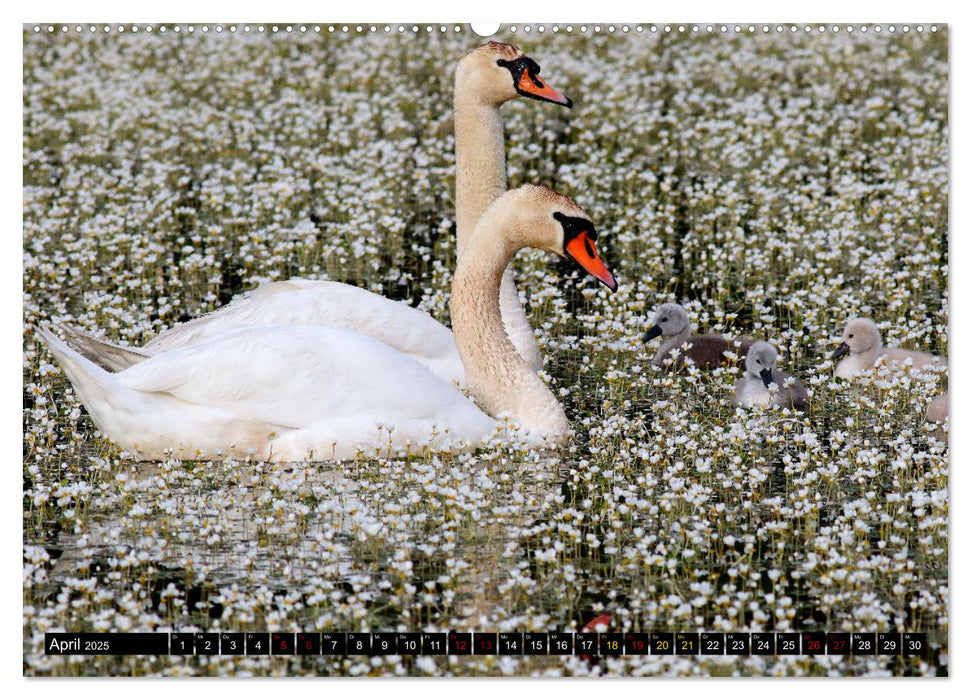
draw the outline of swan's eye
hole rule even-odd
[[[668,320],[668,318],[666,317],[661,319],[661,323],[667,322]]]
[[[848,337],[848,338],[852,339],[854,336],[853,334],[849,334]]]
[[[762,363],[762,361],[757,359],[755,360],[756,364],[761,365]]]

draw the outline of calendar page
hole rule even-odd
[[[565,23],[501,24],[260,23],[23,25],[23,673],[27,676],[948,676],[948,419],[949,61],[947,24]]]

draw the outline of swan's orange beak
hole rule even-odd
[[[597,252],[595,245],[588,232],[584,231],[570,238],[565,247],[565,253],[587,272],[604,284],[612,291],[617,291],[617,282]]]
[[[522,71],[517,87],[519,92],[523,95],[537,99],[551,102],[572,108],[572,100],[553,88],[538,75],[527,69]]]

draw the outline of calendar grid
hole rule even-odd
[[[817,656],[825,655],[884,656],[924,656],[928,655],[927,634],[922,632],[682,632],[653,631],[645,632],[455,632],[169,632],[147,633],[86,633],[54,632],[45,634],[45,652],[49,655],[188,655],[353,656],[412,655],[439,656],[544,655],[613,656],[657,655],[700,656]]]

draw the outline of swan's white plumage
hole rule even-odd
[[[339,328],[288,325],[243,328],[214,339],[161,353],[115,375],[99,369],[46,331],[41,331],[47,344],[64,367],[99,427],[127,450],[151,459],[160,459],[167,448],[185,459],[220,452],[263,459],[291,461],[307,458],[311,450],[317,458],[352,458],[360,448],[372,452],[375,444],[401,449],[424,442],[440,449],[456,442],[477,444],[492,432],[495,422],[476,407],[472,401],[410,357],[368,336]]]
[[[349,329],[371,337],[411,357],[446,382],[464,383],[464,372],[451,331],[425,312],[356,287],[336,282],[292,279],[284,282],[266,283],[249,294],[237,298],[215,313],[181,324],[161,333],[144,347],[143,351],[153,354],[213,339],[247,326],[268,325],[318,325]]]

